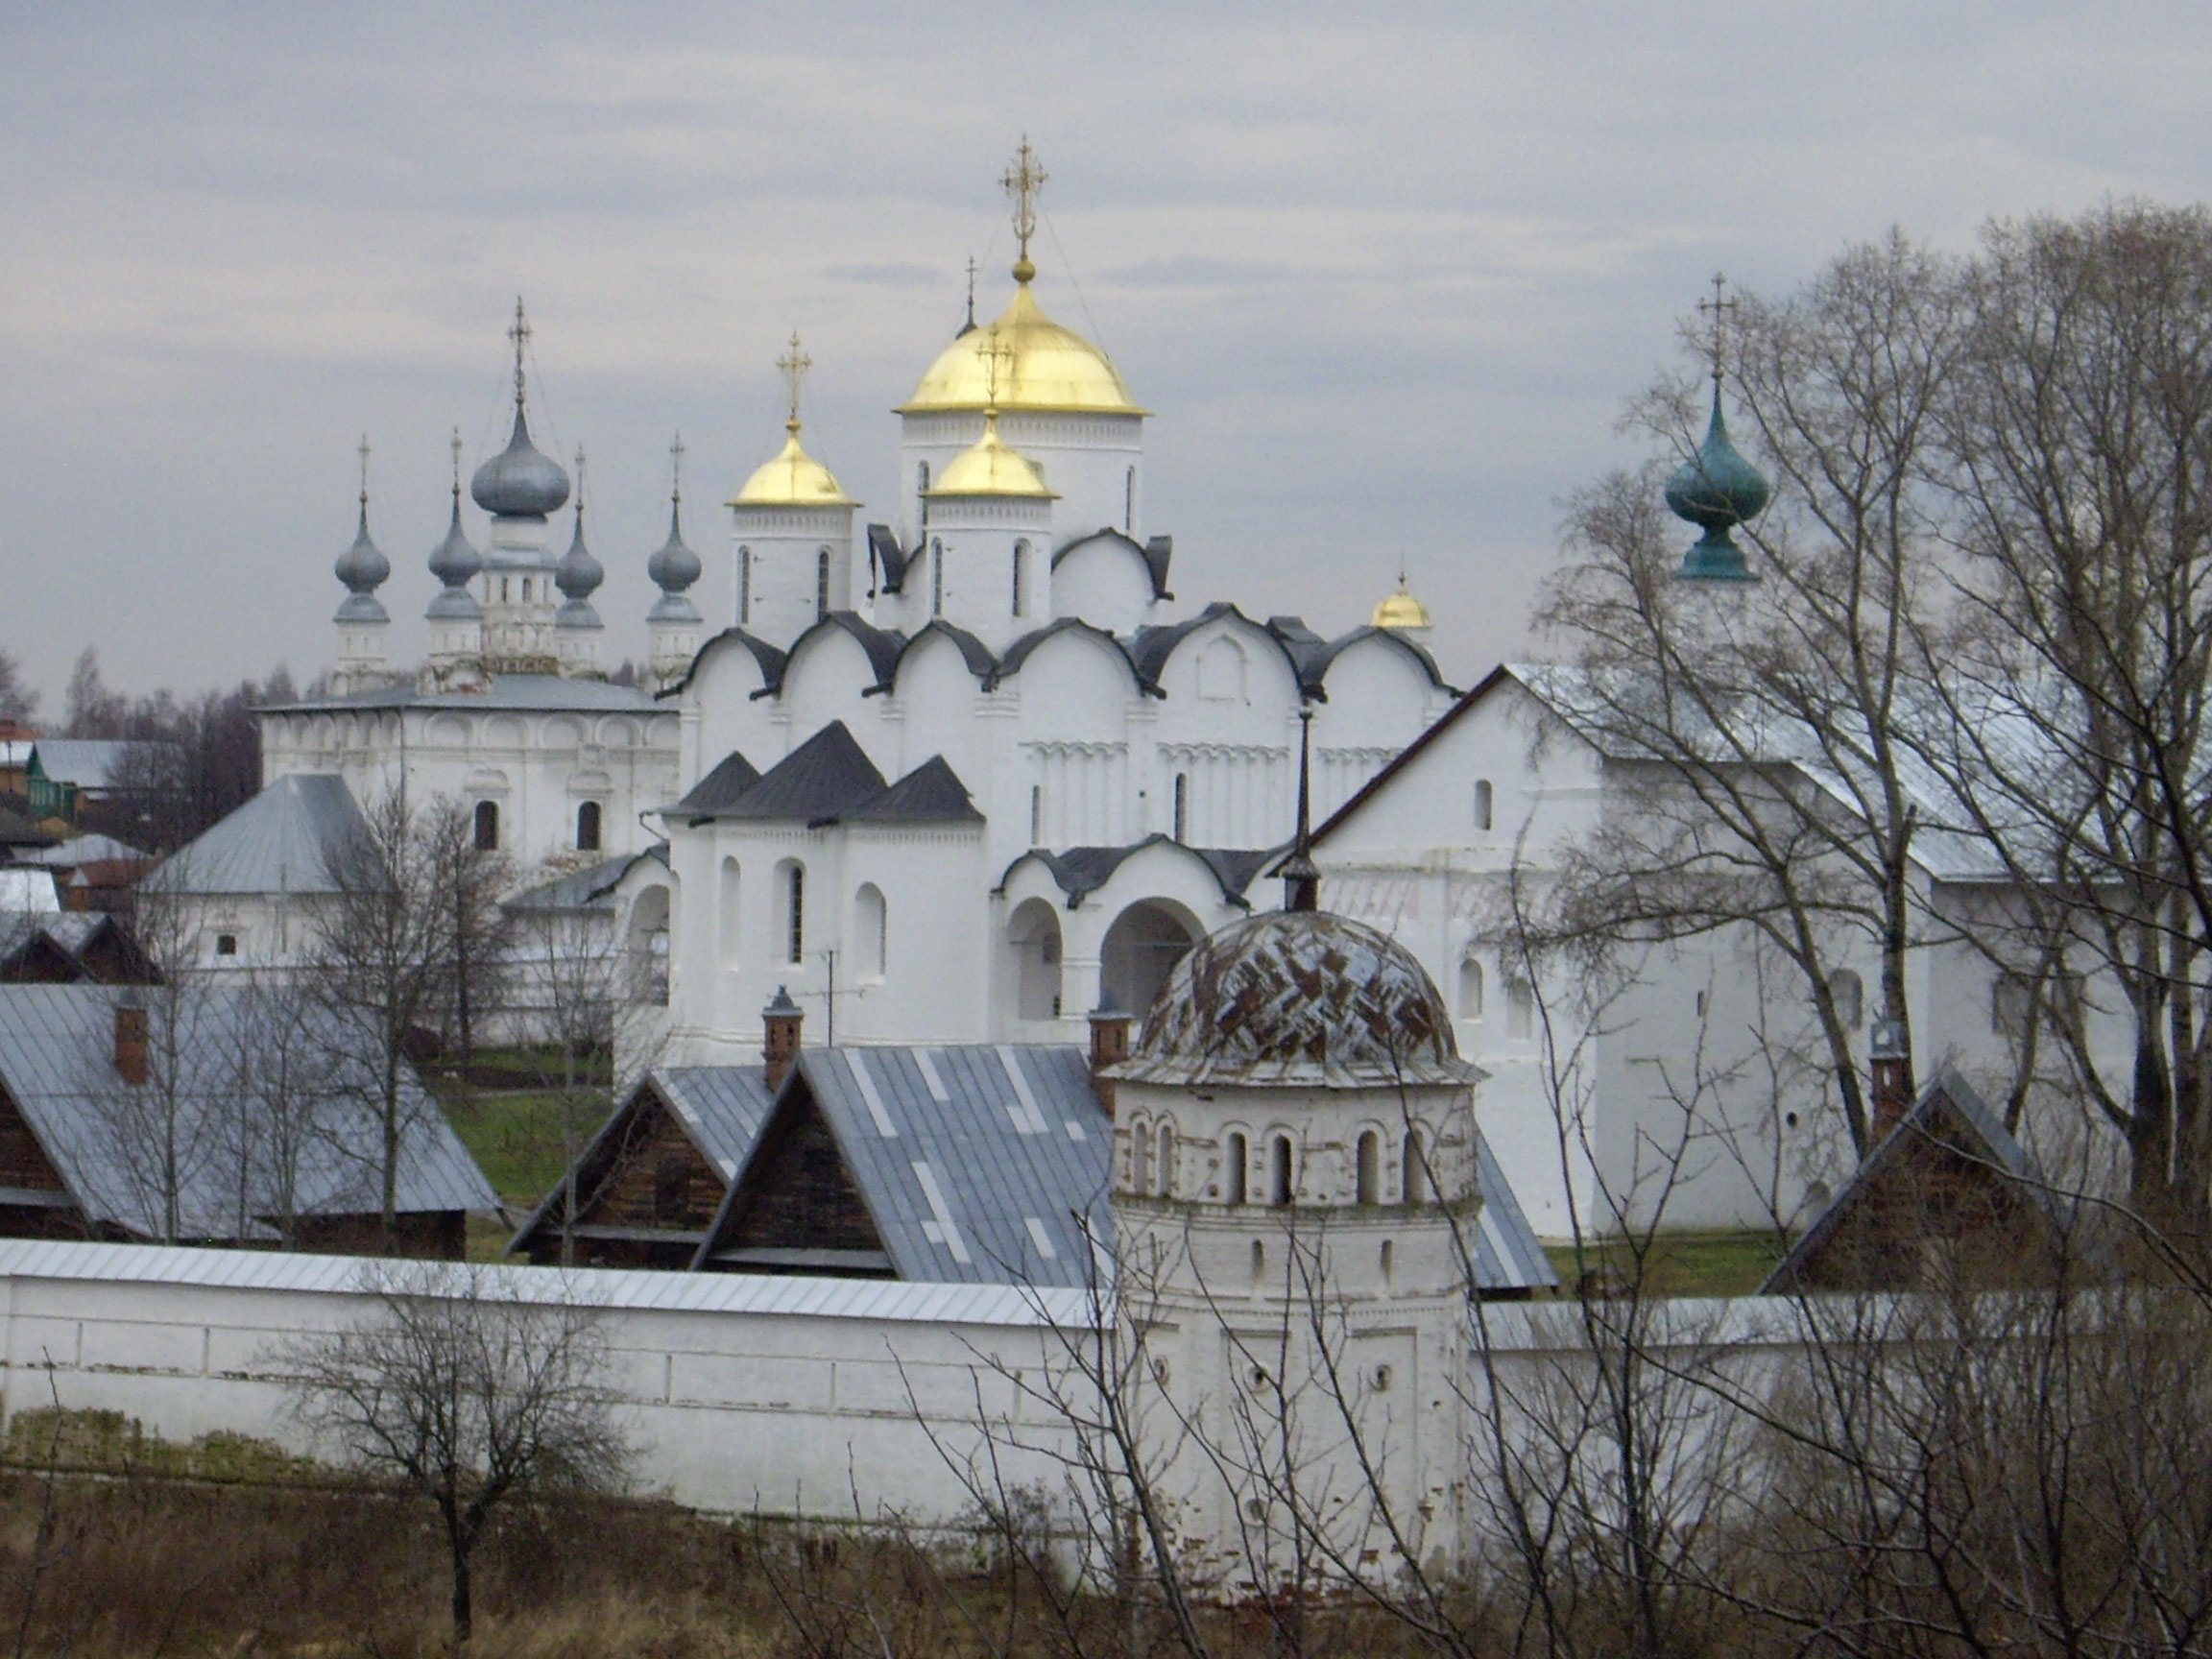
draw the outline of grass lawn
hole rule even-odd
[[[1769,1230],[1662,1234],[1650,1239],[1642,1262],[1650,1292],[1663,1297],[1736,1296],[1753,1293],[1781,1258],[1788,1244]],[[1579,1251],[1573,1245],[1547,1245],[1546,1252],[1562,1282],[1562,1293],[1572,1294],[1580,1275],[1593,1270],[1613,1274],[1619,1282],[1633,1282],[1636,1275],[1636,1253],[1619,1239],[1587,1242]]]
[[[558,1092],[532,1090],[476,1092],[441,1084],[439,1090],[454,1130],[509,1207],[529,1210],[562,1178],[566,1159],[561,1120],[563,1098]],[[607,1109],[603,1099],[571,1099],[573,1143],[580,1148],[600,1126]]]

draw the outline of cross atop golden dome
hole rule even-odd
[[[829,469],[806,454],[800,441],[803,381],[813,365],[795,330],[776,366],[784,377],[787,396],[786,440],[781,453],[756,469],[736,495],[727,504],[733,508],[759,507],[857,507]]]
[[[1036,226],[1036,197],[1047,178],[1026,138],[1000,181],[1013,203],[1013,224],[1021,252],[1013,272],[1018,285],[1011,304],[990,328],[967,328],[941,352],[899,413],[982,412],[993,406],[1006,414],[1032,412],[1143,416],[1150,412],[1137,405],[1108,354],[1082,337],[1049,319],[1038,304],[1031,284],[1037,272],[1028,251]],[[990,349],[1002,353],[995,367],[983,354]]]
[[[1012,273],[1018,282],[1025,284],[1035,276],[1035,267],[1029,256],[1029,242],[1034,233],[1036,221],[1036,200],[1048,177],[1038,161],[1034,151],[1024,133],[1013,163],[999,180],[1013,204],[1012,225],[1018,243],[1018,257]]]

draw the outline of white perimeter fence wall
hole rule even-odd
[[[599,1310],[636,1456],[636,1487],[704,1510],[872,1521],[890,1510],[921,1524],[960,1520],[974,1501],[949,1462],[974,1458],[993,1424],[998,1479],[1060,1490],[1072,1432],[1040,1393],[1070,1377],[1070,1354],[1092,1319],[1091,1298],[1079,1291],[734,1275],[483,1266],[490,1291]],[[49,1407],[120,1411],[170,1441],[226,1430],[316,1453],[292,1408],[279,1349],[301,1334],[373,1318],[377,1306],[365,1279],[382,1265],[360,1259],[70,1242],[0,1240],[0,1414]],[[1807,1359],[1815,1306],[1770,1299],[1675,1302],[1646,1310],[1641,1335],[1653,1375],[1672,1374],[1686,1403],[1674,1426],[1683,1473],[1713,1479],[1745,1426],[1722,1400],[1764,1401]],[[1574,1303],[1488,1306],[1465,1387],[1469,1407],[1490,1400],[1506,1420],[1542,1411],[1562,1382],[1580,1393],[1592,1372],[1586,1310]],[[1484,1440],[1463,1409],[1449,1410],[1473,1465],[1484,1461]]]
[[[1010,1438],[1046,1449],[1062,1440],[1066,1427],[994,1367],[1033,1379],[1067,1366],[1067,1331],[1082,1329],[1087,1300],[1081,1293],[836,1280],[494,1266],[483,1268],[489,1290],[599,1309],[636,1458],[636,1486],[714,1513],[762,1512],[873,1521],[887,1507],[922,1520],[951,1520],[974,1505],[947,1462],[977,1448],[984,1419],[1011,1426]],[[383,1264],[344,1258],[90,1243],[0,1240],[1,1409],[115,1409],[170,1441],[227,1430],[313,1453],[284,1384],[280,1347],[302,1334],[373,1318],[377,1308],[364,1274]],[[1042,1451],[1006,1456],[1009,1482],[1059,1481],[1052,1459]]]

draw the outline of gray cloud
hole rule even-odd
[[[1440,3],[1350,12],[1319,5],[822,5],[789,12],[719,5],[472,7],[410,0],[376,8],[108,5],[12,9],[0,69],[0,637],[51,690],[89,640],[127,685],[194,684],[328,655],[329,561],[350,536],[354,439],[373,435],[376,533],[399,571],[386,590],[405,652],[421,649],[421,560],[443,529],[446,429],[496,443],[507,308],[530,296],[549,428],[591,447],[595,530],[615,649],[642,647],[643,557],[662,533],[668,433],[685,430],[700,503],[739,481],[778,439],[777,349],[795,325],[814,357],[808,440],[863,499],[891,498],[896,403],[960,319],[969,256],[984,259],[983,307],[1003,303],[1011,248],[994,180],[1024,128],[1051,169],[1040,299],[1108,346],[1150,408],[1154,526],[1178,535],[1179,589],[1345,625],[1391,585],[1401,556],[1441,620],[1448,667],[1464,681],[1515,643],[1567,490],[1635,453],[1611,428],[1617,401],[1675,355],[1675,322],[1714,269],[1772,290],[1890,223],[1960,246],[1988,215],[2075,210],[2109,192],[2198,199],[2212,174],[2212,28],[2199,7],[1885,1],[1854,8],[1599,3],[1525,15]],[[721,542],[701,511],[694,544]]]

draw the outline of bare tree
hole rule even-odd
[[[326,851],[324,873],[332,891],[317,914],[302,983],[334,1018],[345,1040],[370,1058],[370,1075],[361,1087],[377,1127],[373,1158],[386,1249],[397,1243],[397,1202],[405,1146],[422,1097],[408,1087],[409,1056],[455,1003],[457,983],[471,968],[462,941],[472,937],[469,917],[481,870],[467,811],[449,801],[418,810],[397,792],[367,804],[362,831]]]
[[[528,1300],[493,1269],[445,1266],[382,1271],[367,1281],[379,1308],[373,1316],[330,1333],[298,1339],[281,1352],[301,1418],[357,1467],[392,1481],[435,1506],[450,1570],[450,1609],[455,1643],[466,1644],[473,1626],[471,1558],[500,1508],[562,1492],[609,1490],[620,1484],[629,1455],[605,1378],[609,1357],[596,1312],[561,1300]]]
[[[38,692],[25,683],[19,661],[12,652],[0,646],[0,721],[28,721],[35,715],[40,699]]]

